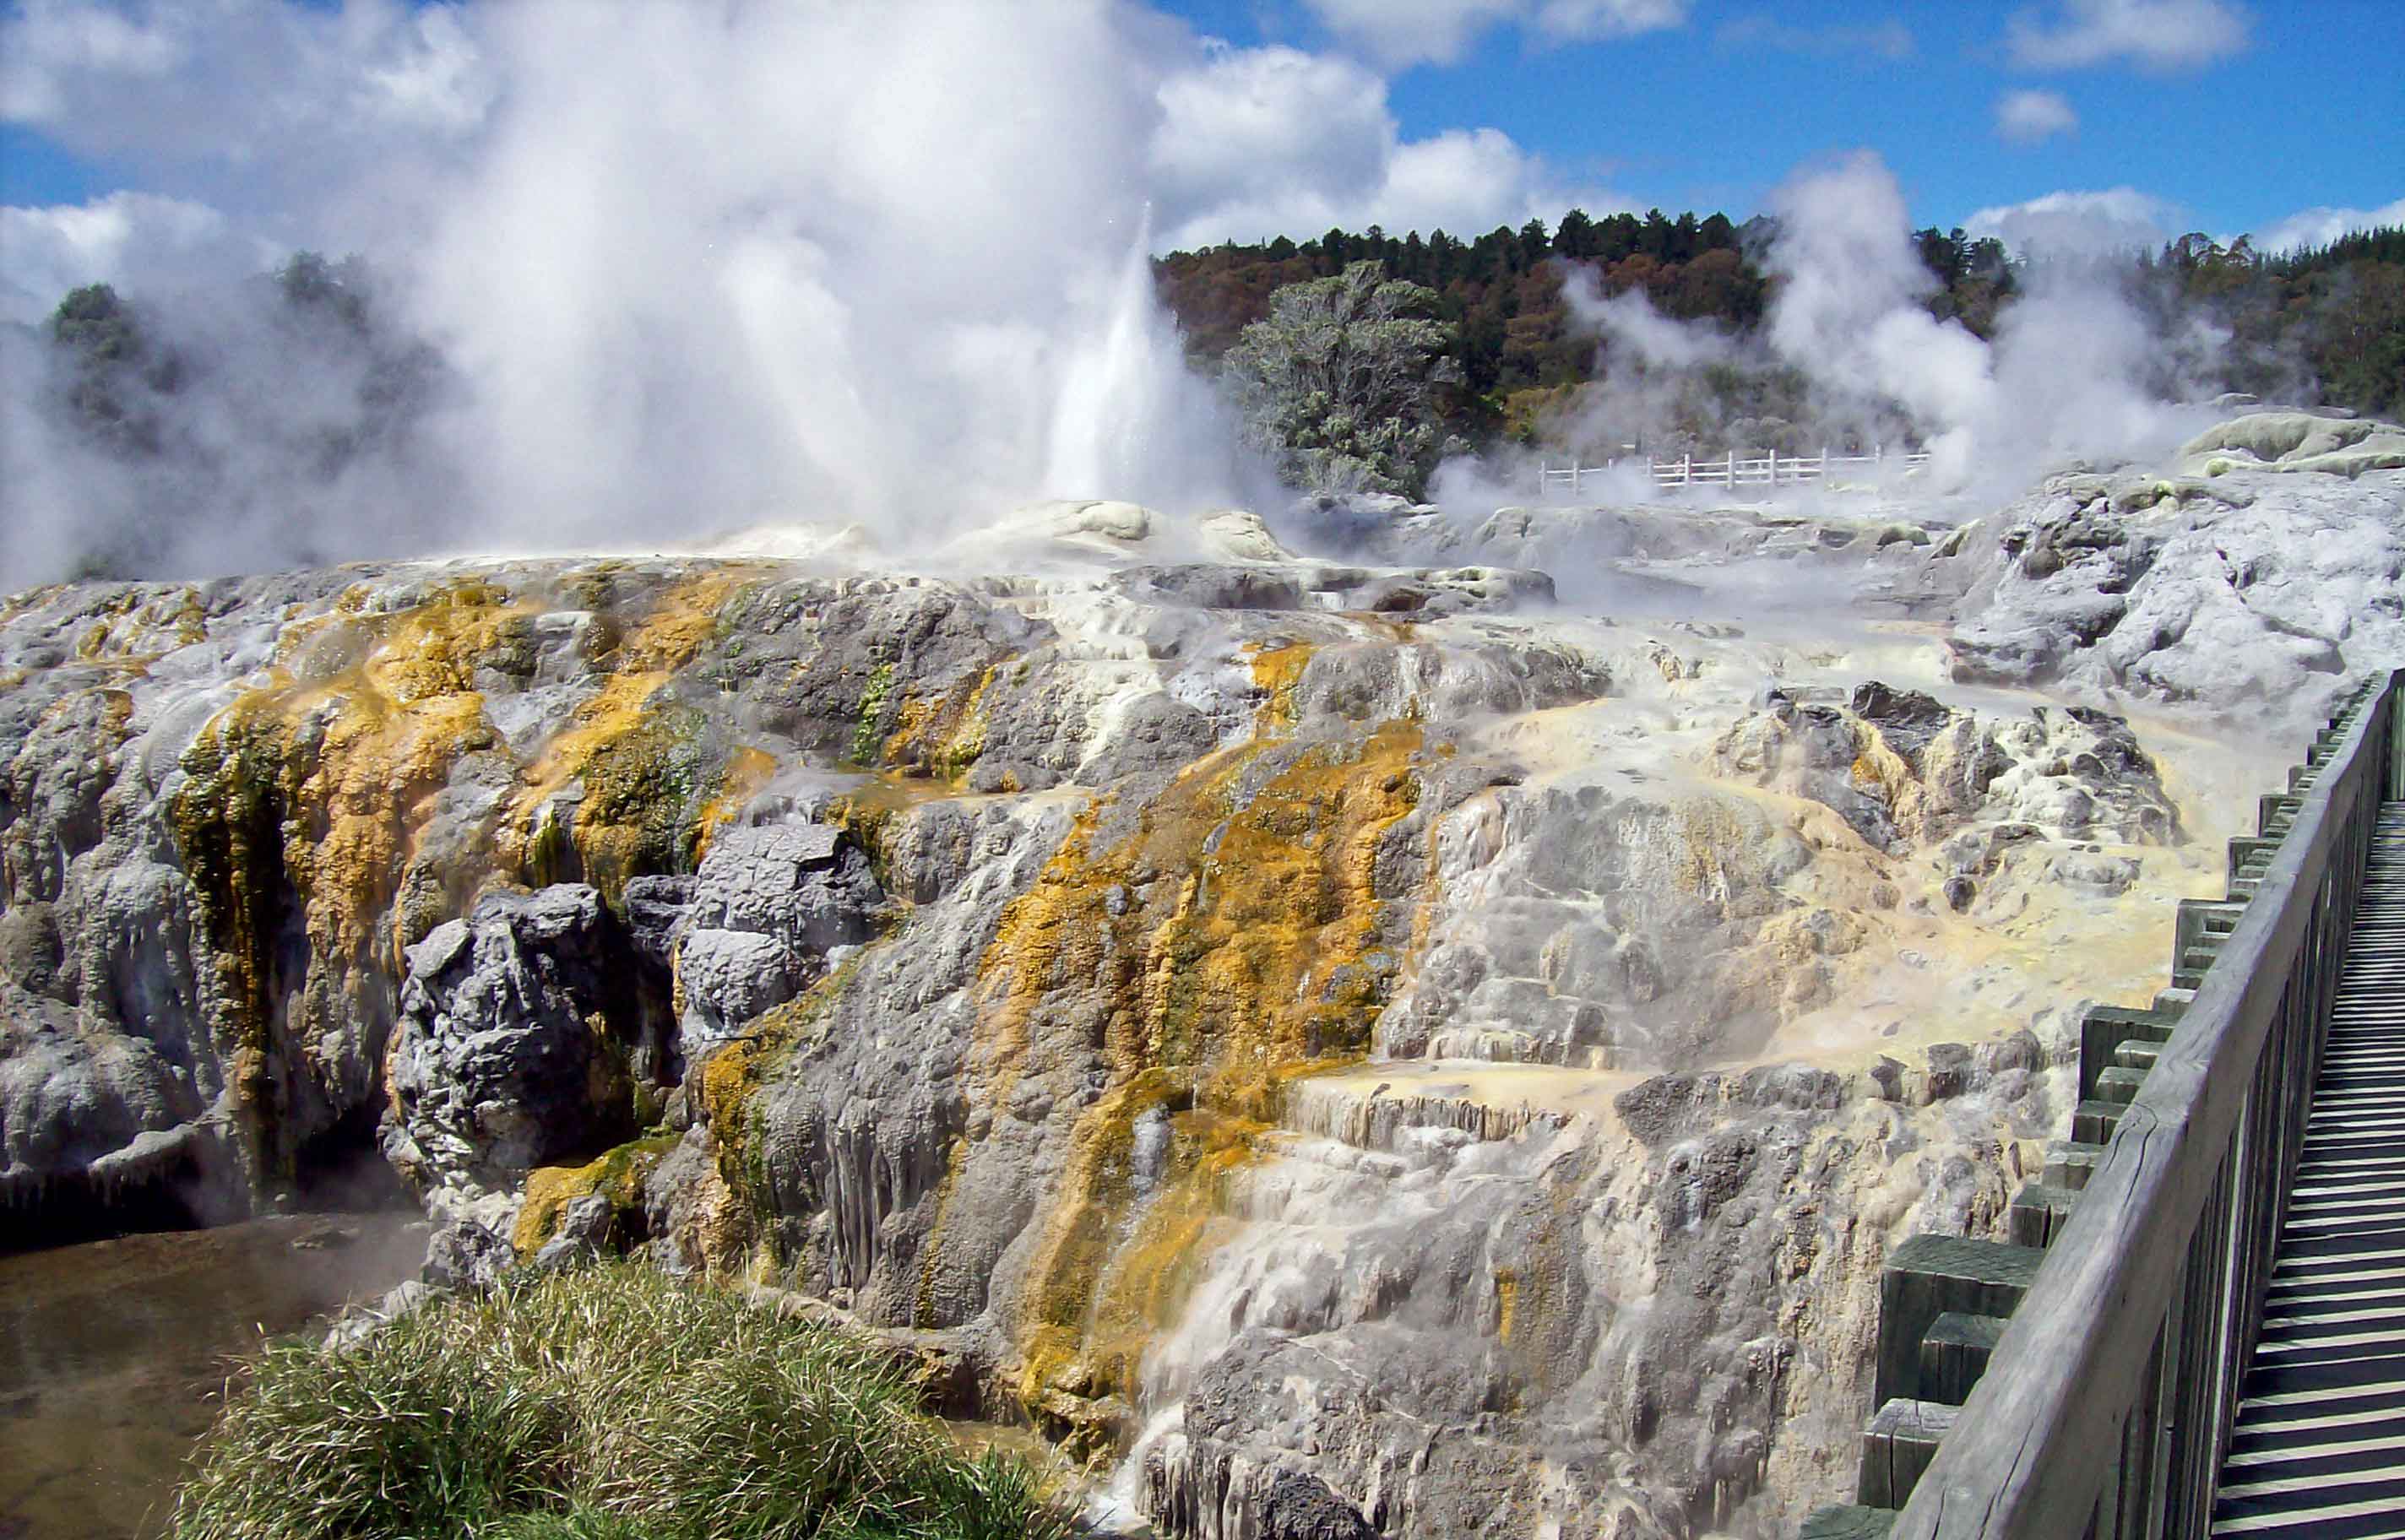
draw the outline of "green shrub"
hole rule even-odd
[[[918,1410],[915,1393],[889,1365],[837,1331],[750,1304],[724,1290],[678,1282],[645,1266],[614,1264],[515,1284],[489,1296],[448,1300],[414,1312],[347,1351],[282,1344],[266,1351],[204,1444],[176,1505],[179,1540],[475,1536],[507,1540],[1048,1540],[1069,1533],[1023,1463],[992,1452],[973,1459]]]

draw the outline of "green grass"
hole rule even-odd
[[[679,1282],[641,1265],[612,1264],[423,1308],[346,1352],[292,1344],[269,1347],[204,1443],[176,1504],[178,1540],[315,1540],[456,1536],[495,1540],[1051,1540],[1070,1533],[1023,1462],[994,1452],[972,1458],[919,1411],[915,1393],[889,1365],[837,1331],[754,1306],[722,1289]]]

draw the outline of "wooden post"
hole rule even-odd
[[[1689,484],[1692,473],[1692,454],[1682,452],[1680,481],[1681,485]]]
[[[1778,462],[1775,447],[1767,451],[1766,470],[1767,483],[1775,488],[1778,479]]]

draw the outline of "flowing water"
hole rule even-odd
[[[261,1337],[298,1330],[352,1299],[369,1299],[415,1273],[426,1232],[404,1214],[272,1217],[209,1230],[137,1235],[0,1256],[0,1540],[144,1540],[162,1534],[182,1465],[217,1408],[233,1356],[256,1347]]]

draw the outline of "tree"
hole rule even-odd
[[[142,340],[131,312],[109,285],[102,284],[78,287],[66,294],[49,318],[53,341],[74,352],[79,359],[94,363],[120,363],[136,361],[143,353]]]
[[[63,400],[74,422],[97,443],[120,455],[154,455],[159,447],[160,425],[150,397],[174,390],[180,381],[180,364],[172,352],[153,349],[134,312],[108,285],[80,287],[66,295],[49,317],[51,342],[65,357]]]
[[[1439,393],[1457,379],[1457,369],[1442,355],[1453,340],[1452,329],[1433,318],[1439,296],[1428,287],[1386,277],[1381,263],[1358,260],[1332,277],[1285,286],[1272,296],[1269,315],[1247,326],[1227,356],[1224,370],[1252,441],[1272,455],[1288,482],[1314,490],[1420,493],[1440,449]]]
[[[1572,208],[1563,217],[1554,235],[1554,254],[1573,259],[1583,259],[1594,255],[1596,237],[1596,225],[1582,209]]]

